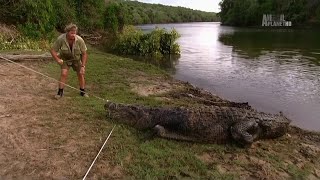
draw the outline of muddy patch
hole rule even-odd
[[[178,89],[182,87],[182,86],[179,82],[174,80],[170,80],[158,77],[147,77],[149,76],[142,74],[144,73],[140,73],[139,75],[132,79],[130,84],[131,90],[141,96],[159,95],[162,94],[170,92]]]

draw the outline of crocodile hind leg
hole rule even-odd
[[[247,145],[251,145],[258,137],[259,133],[259,129],[260,130],[257,122],[253,120],[249,120],[249,121],[240,122],[235,124],[236,125],[231,126],[231,132],[232,138],[241,144]]]
[[[173,132],[160,125],[156,125],[153,129],[156,135],[158,135],[160,137],[170,139],[184,141],[188,141],[194,142],[198,141],[194,138],[189,137],[184,135]]]

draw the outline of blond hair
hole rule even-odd
[[[71,23],[67,25],[66,24],[65,30],[64,28],[65,32],[68,32],[72,30],[73,29],[75,29],[77,32],[78,28],[77,25],[72,23]]]

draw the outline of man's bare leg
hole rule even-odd
[[[85,79],[83,74],[78,73],[78,75],[77,73],[80,88],[83,89],[85,88]]]
[[[81,92],[80,93],[81,96],[88,97],[88,95],[84,92],[85,90],[85,81],[84,74],[78,73],[77,73],[80,89]]]
[[[64,86],[66,82],[68,75],[68,73],[69,69],[61,69],[60,80],[58,85],[59,89],[57,95],[55,95],[55,98],[58,99],[62,97],[63,96],[63,92]]]
[[[60,77],[59,88],[62,89],[63,89],[67,79],[68,75],[69,69],[61,69],[61,73]]]

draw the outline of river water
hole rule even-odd
[[[168,29],[175,28],[181,35],[178,41],[181,48],[181,56],[174,66],[173,76],[178,79],[189,82],[199,87],[203,88],[231,101],[248,102],[256,109],[263,112],[276,113],[282,111],[288,118],[292,119],[292,124],[305,129],[320,131],[320,30],[300,29],[299,30],[281,29],[238,28],[222,26],[218,23],[187,23],[185,24],[173,24],[143,25],[138,27],[145,31],[149,31],[157,26]]]

